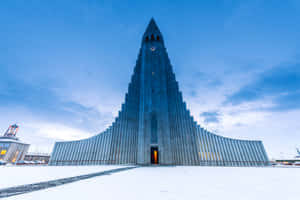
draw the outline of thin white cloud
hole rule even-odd
[[[35,122],[33,123],[26,123],[25,127],[27,127],[31,129],[35,132],[35,134],[40,136],[41,137],[45,137],[50,139],[67,141],[68,140],[76,140],[90,137],[92,134],[82,130],[66,126],[62,124],[57,123],[45,122]]]

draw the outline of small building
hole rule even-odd
[[[0,136],[0,161],[3,161],[9,163],[15,163],[18,161],[23,160],[29,148],[30,144],[27,144],[22,142],[16,137],[19,127],[19,126],[15,124],[10,126],[9,127],[3,136]]]
[[[293,158],[287,158],[277,159],[275,160],[275,164],[286,165],[294,165],[299,166],[300,164],[300,151],[297,147],[296,149],[297,153],[295,157]]]
[[[24,161],[36,161],[40,163],[41,164],[48,164],[50,157],[50,155],[45,153],[34,153],[30,152],[32,153],[27,153],[25,156]]]

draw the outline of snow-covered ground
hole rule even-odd
[[[143,167],[112,174],[108,176],[101,176],[48,189],[7,198],[9,200],[13,199],[20,200],[42,200],[65,199],[80,200],[84,199],[123,200],[154,200],[195,200],[257,200],[264,199],[280,200],[284,199],[293,200],[299,200],[299,190],[300,168],[260,168],[208,167]],[[72,167],[49,168],[45,168],[43,173],[38,175],[43,177],[47,175],[46,169],[56,171],[59,173],[71,171]],[[27,173],[23,176],[34,176]],[[96,171],[94,166],[89,169]],[[72,168],[78,170],[83,167]],[[84,168],[90,172],[88,167]],[[9,176],[6,175],[5,182]],[[4,182],[1,177],[0,182]],[[18,173],[22,175],[21,170]],[[14,177],[15,180],[19,179]]]
[[[56,166],[0,166],[0,189],[15,186],[34,183],[62,178],[76,176],[90,173],[97,172],[118,168],[123,166],[116,166],[110,165],[112,166],[82,166],[78,167],[74,166],[66,166],[62,167]]]

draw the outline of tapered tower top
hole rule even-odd
[[[163,38],[161,33],[153,17],[150,21],[143,36],[143,42],[152,41],[162,41],[163,43]]]

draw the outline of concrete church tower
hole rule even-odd
[[[139,59],[141,72],[140,89],[140,101],[139,120],[138,143],[138,155],[137,164],[150,164],[151,159],[150,156],[154,153],[150,151],[157,151],[161,164],[172,164],[171,151],[170,125],[169,118],[169,110],[168,106],[169,104],[167,91],[168,73],[170,70],[170,65],[163,41],[163,38],[154,20],[152,18],[142,39],[142,45]]]
[[[152,18],[143,36],[141,47],[131,80],[128,88],[128,92],[125,96],[125,101],[119,114],[115,121],[106,131],[88,139],[66,142],[56,142],[50,160],[50,165],[77,165],[110,164],[132,164],[147,165],[151,164],[172,165],[199,165],[222,166],[263,166],[269,164],[267,155],[261,141],[236,140],[219,136],[209,132],[197,125],[186,106],[176,80],[164,44],[163,36]]]

